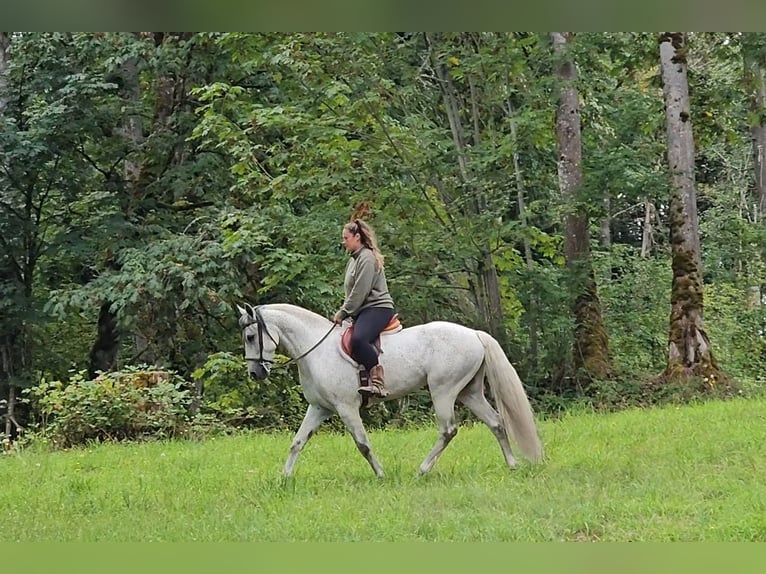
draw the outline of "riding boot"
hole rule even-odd
[[[387,397],[389,393],[384,387],[384,371],[382,366],[378,364],[370,369],[370,384],[359,388],[359,392],[381,398]]]

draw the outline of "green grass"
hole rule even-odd
[[[729,540],[766,541],[766,400],[742,399],[676,408],[627,411],[610,415],[578,414],[539,424],[548,459],[541,466],[523,462],[517,470],[506,470],[494,438],[484,425],[463,426],[430,475],[417,478],[416,469],[436,439],[435,426],[412,430],[387,430],[370,433],[374,449],[388,476],[377,481],[348,435],[319,431],[299,458],[294,479],[282,480],[280,474],[291,438],[289,434],[253,434],[191,442],[98,445],[88,449],[49,453],[27,450],[0,457],[0,503],[7,526],[5,541],[277,541],[392,540],[462,541],[641,540]]]

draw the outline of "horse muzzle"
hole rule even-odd
[[[251,363],[248,369],[249,374],[251,378],[259,381],[263,381],[268,377],[270,369],[266,364],[255,362],[257,363]]]

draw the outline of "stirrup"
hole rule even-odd
[[[374,383],[367,386],[359,387],[358,391],[359,393],[369,397],[384,398],[389,397],[387,396],[391,393],[381,385],[375,385]]]

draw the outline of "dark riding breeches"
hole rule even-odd
[[[373,308],[363,309],[354,320],[354,328],[350,344],[353,357],[356,361],[364,365],[368,371],[378,364],[378,358],[377,351],[374,345],[376,339],[394,316],[395,312],[392,308]]]

